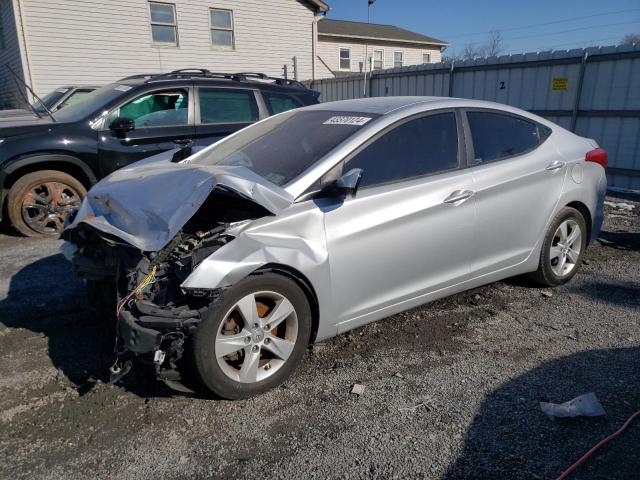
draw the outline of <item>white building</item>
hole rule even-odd
[[[373,69],[440,61],[442,51],[447,44],[439,40],[392,26],[324,19],[330,5],[320,0],[0,0],[0,108],[21,105],[25,89],[17,85],[6,64],[41,96],[63,85],[102,85],[126,76],[144,73],[160,73],[182,68],[203,68],[220,72],[259,72],[281,77],[286,64],[288,77],[303,80],[332,77],[361,71],[365,63],[365,50],[371,55]]]
[[[394,26],[327,19],[318,22],[318,62],[316,78],[323,78],[353,74],[359,72],[382,69],[429,63],[437,63],[441,61],[441,53],[448,44],[440,40]]]
[[[213,71],[230,72],[250,71],[282,76],[284,64],[288,66],[289,76],[301,79],[313,78],[315,24],[330,7],[321,0],[102,0],[0,0],[0,107],[19,102],[20,97],[14,81],[4,64],[8,63],[41,96],[62,85],[101,85],[132,74],[163,72],[181,68],[199,67]],[[298,69],[294,71],[294,56]]]

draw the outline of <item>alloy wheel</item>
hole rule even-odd
[[[549,258],[551,263],[552,270],[557,276],[562,277],[567,275],[575,268],[579,258],[582,246],[582,233],[579,224],[574,220],[570,218],[562,222],[557,228],[551,245]]]
[[[25,193],[22,199],[21,211],[24,221],[30,228],[39,233],[49,235],[58,234],[62,232],[64,221],[71,209],[79,208],[82,199],[78,192],[73,188],[63,183],[51,181],[37,184]]]
[[[232,380],[242,383],[253,383],[266,379],[278,371],[292,354],[296,343],[298,332],[298,318],[293,304],[281,294],[270,291],[264,291],[249,294],[240,299],[227,313],[221,323],[217,333],[214,350],[219,367]]]

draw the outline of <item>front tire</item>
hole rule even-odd
[[[578,210],[570,207],[564,207],[556,216],[546,232],[542,247],[538,269],[530,275],[533,281],[543,286],[551,287],[567,283],[577,272],[581,264],[586,249],[587,229],[584,217]]]
[[[229,399],[243,399],[262,393],[281,384],[292,374],[302,361],[310,338],[312,323],[311,310],[306,295],[293,280],[278,274],[265,273],[250,276],[224,292],[221,297],[212,303],[193,337],[193,354],[195,375],[205,389],[222,398]]]
[[[20,233],[27,237],[50,236],[57,237],[62,231],[65,218],[71,210],[79,208],[82,201],[86,194],[86,189],[77,179],[64,172],[52,170],[41,170],[24,175],[15,182],[9,191],[7,198],[7,210],[8,216],[14,228]]]

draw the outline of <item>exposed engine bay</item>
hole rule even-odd
[[[192,217],[164,247],[157,251],[145,252],[112,235],[102,232],[87,224],[80,224],[64,233],[63,238],[76,247],[71,259],[76,273],[86,280],[91,304],[114,314],[117,319],[115,352],[116,360],[111,369],[111,381],[116,382],[129,372],[134,361],[141,361],[154,366],[157,378],[175,389],[184,390],[179,365],[185,350],[185,344],[197,328],[206,311],[219,295],[222,289],[185,289],[180,286],[198,265],[217,250],[235,238],[227,232],[231,227],[271,214],[265,208],[228,190],[216,187]]]

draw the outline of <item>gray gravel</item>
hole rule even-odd
[[[448,298],[345,334],[311,349],[302,368],[282,387],[249,401],[217,401],[177,394],[141,375],[131,375],[121,387],[102,383],[109,361],[113,329],[89,315],[82,286],[58,252],[59,241],[17,238],[5,230],[0,243],[0,478],[253,478],[265,475],[271,478],[553,478],[599,440],[619,427],[640,405],[640,203],[630,198],[608,197],[609,202],[636,205],[632,211],[609,206],[601,240],[588,251],[587,263],[569,285],[551,290],[534,288],[518,280],[501,282]],[[640,421],[577,470],[571,479],[636,478],[640,468]],[[551,420],[540,411],[539,401],[561,402],[593,390],[607,411],[606,417]],[[365,387],[360,395],[350,393],[355,383]]]

